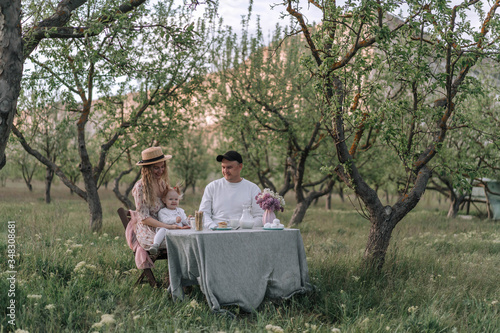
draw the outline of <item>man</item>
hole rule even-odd
[[[226,221],[227,222],[231,219],[238,219],[242,216],[243,205],[251,205],[251,211],[254,221],[257,225],[262,223],[262,216],[264,212],[256,202],[255,197],[261,192],[259,187],[255,184],[241,177],[240,173],[243,167],[243,163],[241,155],[235,151],[229,151],[224,154],[217,156],[216,160],[221,163],[223,178],[213,181],[206,186],[200,205],[199,210],[204,212],[204,226],[207,228],[213,228],[217,226],[218,222]]]

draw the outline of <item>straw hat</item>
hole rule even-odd
[[[172,156],[170,155],[164,155],[162,151],[161,147],[151,147],[142,151],[141,156],[142,157],[141,161],[137,162],[136,165],[148,165],[157,163],[163,161],[165,161],[172,158]]]

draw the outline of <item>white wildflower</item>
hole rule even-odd
[[[359,276],[354,276],[353,274],[352,279],[357,282],[360,278]]]
[[[331,329],[331,332],[336,333],[341,333],[341,330],[339,328],[335,328],[335,327]]]
[[[20,329],[17,329],[13,332],[16,333],[30,333],[26,330]]]
[[[414,313],[417,312],[418,308],[418,306],[413,306],[409,307],[407,311],[410,313]]]
[[[53,304],[49,304],[45,306],[45,309],[50,310],[54,309],[55,307],[55,305]]]
[[[194,309],[196,309],[200,307],[199,303],[194,299],[189,303],[189,306]]]
[[[90,327],[93,328],[100,328],[104,326],[105,325],[101,322],[97,322],[99,323],[95,323]]]
[[[133,318],[134,321],[139,319],[140,317],[140,315],[135,315]]]
[[[265,330],[266,328],[267,332],[276,333],[282,333],[285,331],[279,326],[277,326],[269,324],[265,326]]]
[[[117,236],[113,239],[117,240],[121,237]]]
[[[26,298],[33,299],[41,299],[42,297],[42,295],[30,294],[26,296],[28,297]]]
[[[79,272],[84,270],[86,263],[85,261],[82,261],[78,263],[77,264],[74,269],[74,272]]]
[[[114,320],[114,315],[110,314],[103,314],[101,317],[101,322],[104,324],[112,324],[116,322],[115,318]]]

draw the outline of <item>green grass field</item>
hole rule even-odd
[[[61,185],[54,187],[52,204],[46,205],[43,199],[43,184],[36,184],[34,192],[30,194],[23,184],[7,182],[7,187],[0,188],[0,250],[2,254],[0,289],[0,302],[2,309],[1,332],[20,330],[38,332],[500,332],[500,230],[498,222],[477,219],[445,219],[447,205],[426,194],[418,207],[400,223],[394,232],[382,274],[373,277],[362,269],[361,261],[370,224],[358,214],[348,201],[342,203],[335,197],[332,211],[325,210],[321,202],[310,209],[300,227],[307,255],[310,279],[317,289],[306,295],[298,295],[286,301],[265,300],[255,314],[239,313],[237,308],[230,308],[237,313],[236,319],[212,314],[201,292],[197,288],[183,302],[174,302],[165,289],[153,289],[147,284],[133,287],[138,275],[131,250],[127,247],[122,226],[116,212],[120,204],[109,189],[101,192],[104,214],[102,233],[90,233],[86,203]],[[14,297],[9,296],[8,235],[7,221],[15,221],[15,261],[16,279]],[[193,195],[188,191],[181,205],[187,212],[195,212],[202,192]],[[9,325],[8,309],[11,299],[16,299],[15,326]],[[167,268],[165,260],[155,267],[156,277],[160,280]],[[287,199],[287,210],[278,217],[285,221],[292,215],[293,204]]]

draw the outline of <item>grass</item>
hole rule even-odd
[[[310,209],[300,227],[306,250],[311,282],[317,287],[314,292],[284,301],[265,300],[255,314],[238,313],[234,320],[211,313],[202,293],[197,289],[183,302],[173,302],[165,289],[152,289],[148,284],[132,287],[138,275],[130,249],[126,245],[123,228],[115,211],[120,205],[109,189],[101,192],[104,214],[102,233],[89,232],[86,203],[61,186],[54,187],[52,204],[46,205],[43,200],[43,184],[35,185],[34,193],[29,193],[21,183],[10,183],[0,190],[0,252],[7,253],[7,221],[16,221],[16,328],[31,332],[268,332],[331,332],[338,328],[341,332],[500,332],[499,298],[500,250],[500,231],[498,222],[476,219],[445,219],[446,203],[441,206],[429,197],[401,222],[395,230],[382,274],[374,276],[362,270],[361,260],[370,225],[349,204],[334,200],[334,209],[326,211],[321,204]],[[7,273],[2,273],[0,301],[3,311],[0,326],[2,332],[14,329],[8,322],[7,311],[9,282]],[[188,212],[195,211],[201,194],[193,195],[188,191],[181,206]],[[160,262],[155,270],[158,279],[167,268],[165,262]],[[284,221],[292,215],[291,204],[279,217]],[[0,265],[2,272],[9,270],[5,259]]]

